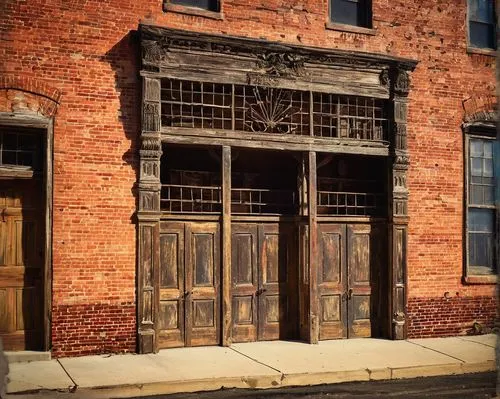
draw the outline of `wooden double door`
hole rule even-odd
[[[296,227],[293,223],[233,223],[231,230],[232,239],[231,244],[232,288],[232,342],[245,342],[261,340],[291,339],[297,338],[298,330],[298,251]]]
[[[180,223],[162,222],[160,226],[159,301],[159,312],[158,343],[160,348],[187,346],[216,345],[220,343],[220,233],[219,223],[205,222],[184,222]]]
[[[384,253],[380,244],[384,241],[384,233],[382,228],[366,224],[333,224],[326,223],[318,225],[318,250],[319,254],[318,271],[318,293],[320,317],[320,340],[340,338],[368,337],[378,334],[374,331],[378,328],[376,317],[380,314],[380,284],[381,267],[384,257]]]
[[[12,179],[0,180],[0,335],[5,350],[41,350],[43,345],[43,309],[44,231],[44,214],[42,210],[43,198],[42,183],[41,179]]]

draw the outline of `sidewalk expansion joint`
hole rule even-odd
[[[76,382],[69,373],[64,366],[59,360],[60,359],[55,359],[64,371],[70,380],[72,381],[73,385],[69,390],[72,394],[74,392],[78,389],[78,385]]]
[[[491,344],[487,344],[482,342],[479,342],[474,340],[466,339],[466,337],[457,337],[461,340],[466,342],[470,342],[478,344],[485,346],[489,348],[496,348],[496,346],[492,346]]]
[[[258,360],[253,358],[250,356],[235,349],[231,347],[228,348],[239,354],[255,362],[273,370],[281,374],[282,374],[282,380],[284,376],[284,373],[278,369],[277,369]]]
[[[465,363],[465,361],[461,359],[444,352],[442,352],[436,349],[430,348],[420,344],[414,342],[408,341],[406,342],[408,342],[421,347],[435,352],[446,356],[451,358],[457,360],[462,363]]]

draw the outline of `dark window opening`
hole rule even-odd
[[[239,149],[233,149],[231,201],[231,213],[236,214],[264,214],[297,215],[299,205],[297,181],[298,171],[298,161],[292,154],[282,152]]]
[[[362,27],[371,28],[371,0],[330,0],[330,18],[332,22]]]
[[[170,0],[171,5],[172,4],[181,5],[189,7],[193,7],[202,9],[215,12],[219,12],[219,1],[217,0]]]
[[[221,212],[221,176],[220,167],[221,157],[220,150],[194,147],[168,145],[163,147],[163,153],[161,161],[161,195],[160,200],[161,210],[170,213],[197,213],[216,214]]]
[[[386,194],[387,190],[386,179],[387,163],[385,159],[378,158],[343,155],[334,156],[325,154],[321,154],[318,158],[318,194],[317,207],[319,215],[381,216],[386,217],[387,201]]]
[[[42,168],[41,156],[43,145],[42,141],[43,135],[38,129],[22,128],[0,127],[0,167],[6,167],[31,170],[39,172]]]
[[[494,0],[469,0],[468,4],[469,6],[468,10],[469,14],[469,44],[474,47],[481,48],[492,49],[496,49],[496,29],[494,5]]]

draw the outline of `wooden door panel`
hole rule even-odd
[[[349,337],[371,337],[371,282],[370,277],[371,257],[370,246],[372,237],[370,225],[347,225],[348,242],[349,288],[348,303],[349,325]]]
[[[220,341],[219,333],[220,327],[220,311],[219,307],[220,299],[219,283],[220,279],[220,239],[218,223],[198,223],[194,222],[186,224],[186,243],[185,306],[186,346],[217,345]]]
[[[158,315],[158,339],[160,348],[185,346],[184,308],[184,224],[180,223],[169,223],[167,224],[162,224],[160,234],[160,252],[159,289],[160,295]]]
[[[295,230],[292,224],[280,223],[282,224],[261,224],[258,229],[259,241],[259,274],[258,307],[258,340],[264,340],[284,339],[296,337],[298,330],[298,279],[297,263],[298,251]]]
[[[231,228],[232,239],[231,248],[232,254],[231,258],[232,272],[232,342],[250,342],[257,340],[257,308],[256,297],[258,286],[257,257],[257,224],[238,224],[234,223]]]
[[[345,226],[333,224],[320,224],[318,227],[319,252],[320,256],[318,274],[318,296],[320,308],[320,335],[319,339],[323,340],[328,339],[343,338],[347,337],[347,299],[346,295],[347,285],[347,274],[345,250]]]
[[[41,200],[42,196],[41,182],[35,179],[21,181],[17,180],[0,181],[0,314],[0,334],[6,350],[40,350],[42,346],[43,322],[43,279],[44,247],[43,243],[44,223]]]

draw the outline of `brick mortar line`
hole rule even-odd
[[[461,359],[448,354],[432,348],[429,348],[420,344],[414,342],[408,341],[406,341],[410,343],[426,349],[436,352],[454,359],[459,361],[464,364],[466,363],[465,361]]]
[[[283,379],[285,375],[282,371],[277,369],[258,360],[253,358],[252,357],[241,352],[231,347],[228,348],[239,354],[255,362],[271,369],[281,374],[281,378]]]

